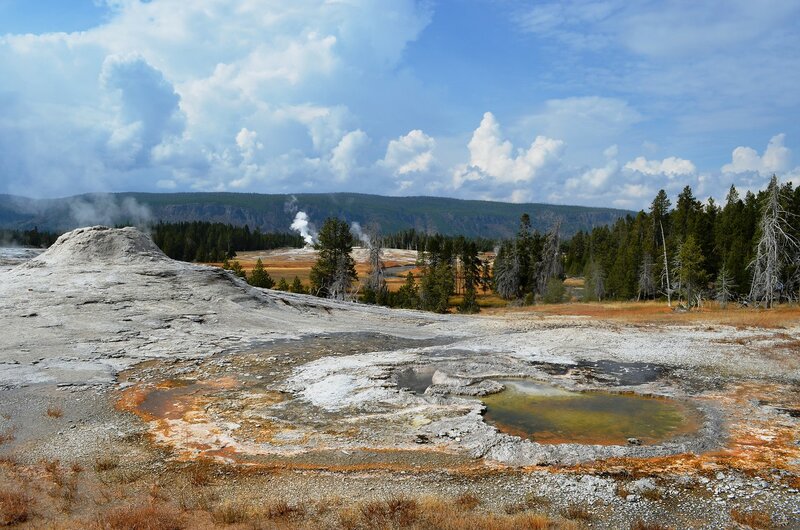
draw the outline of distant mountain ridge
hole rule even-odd
[[[297,211],[305,211],[318,228],[327,217],[335,216],[366,226],[375,223],[386,234],[412,228],[425,233],[505,238],[516,234],[521,214],[529,213],[534,229],[545,231],[560,217],[563,236],[570,236],[579,230],[609,224],[633,212],[618,209],[529,203],[521,204],[436,197],[392,197],[351,193],[304,194],[198,193],[131,193],[87,194],[55,199],[36,199],[0,194],[0,228],[30,229],[35,226],[42,230],[64,231],[91,224],[118,224],[122,223],[204,221],[228,223],[268,231],[287,231]]]

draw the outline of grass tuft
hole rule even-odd
[[[62,408],[58,406],[49,406],[46,410],[46,414],[48,417],[55,418],[60,418],[63,416],[64,412]]]
[[[472,492],[466,492],[455,499],[455,503],[458,508],[469,511],[475,509],[481,502],[480,498]]]
[[[212,509],[212,517],[215,523],[228,525],[239,524],[248,521],[250,514],[248,507],[242,504],[233,502],[227,502]]]
[[[206,486],[212,483],[212,474],[213,468],[211,459],[201,458],[191,465],[188,469],[189,482],[195,486]]]
[[[268,504],[264,510],[263,515],[269,519],[282,519],[286,520],[300,518],[306,514],[307,510],[302,504],[292,505],[285,501],[281,500]]]
[[[102,472],[112,470],[118,467],[119,463],[118,457],[111,455],[104,455],[96,458],[94,464],[94,470],[97,472]]]
[[[24,494],[14,490],[4,489],[0,491],[0,526],[10,526],[23,523],[27,521],[31,518],[32,514],[31,510],[32,500]]]
[[[561,512],[562,516],[568,519],[573,520],[588,521],[593,519],[593,515],[589,512],[587,508],[583,506],[575,504],[571,504],[564,508]]]
[[[12,427],[0,432],[0,445],[1,445],[7,442],[13,441],[15,439],[14,430]]]
[[[179,514],[168,505],[146,504],[148,505],[126,505],[113,508],[101,514],[98,518],[98,526],[106,530],[182,530],[185,526]]]
[[[731,512],[731,517],[735,522],[748,527],[759,530],[767,530],[773,528],[772,520],[769,514],[763,511],[745,511],[734,508]]]

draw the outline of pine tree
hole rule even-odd
[[[686,239],[680,246],[675,261],[675,274],[677,283],[687,302],[687,306],[691,308],[694,305],[699,305],[699,301],[702,294],[702,290],[707,278],[703,265],[704,259],[701,250],[697,244],[693,235],[689,235]]]
[[[281,277],[275,289],[286,292],[289,291],[289,285],[284,277]]]
[[[230,270],[237,276],[241,278],[246,278],[246,273],[238,260],[234,260],[230,265]]]
[[[435,266],[429,267],[423,276],[420,289],[420,300],[422,309],[442,313],[448,312],[449,306],[449,298],[453,294],[455,287],[455,281],[452,266],[446,261],[440,260]]]
[[[301,294],[307,294],[308,292],[298,276],[295,276],[289,290],[294,293]]]
[[[397,305],[400,307],[410,309],[419,309],[420,305],[418,290],[413,274],[409,271],[406,276],[406,279],[404,285],[400,287],[396,295]]]
[[[584,300],[591,300],[602,301],[606,294],[604,273],[601,265],[597,262],[592,261],[587,266],[587,273],[585,276],[588,278],[584,285]]]
[[[521,266],[518,257],[518,252],[515,244],[511,242],[504,242],[501,246],[494,262],[493,271],[494,288],[498,295],[507,300],[511,300],[517,298],[520,293],[520,270]]]
[[[480,262],[476,245],[470,242],[462,245],[461,261],[463,272],[464,294],[463,300],[459,307],[459,312],[473,314],[480,311],[477,301],[477,286],[480,280]]]
[[[310,273],[312,292],[318,296],[337,299],[343,299],[348,295],[353,282],[357,280],[357,274],[355,270],[355,263],[351,255],[352,249],[352,238],[349,225],[345,222],[335,218],[328,218],[320,230],[316,247],[320,255]]]
[[[274,281],[264,267],[262,260],[258,258],[256,263],[247,280],[250,285],[262,288],[272,288],[274,285]]]

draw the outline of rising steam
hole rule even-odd
[[[303,238],[307,246],[313,246],[316,241],[317,233],[312,223],[310,223],[308,215],[302,211],[298,211],[295,216],[290,228],[290,229],[299,233]]]
[[[351,222],[350,229],[351,233],[361,241],[364,247],[368,248],[372,248],[372,238],[366,233],[362,229],[360,223],[356,222]]]

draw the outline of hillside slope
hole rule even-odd
[[[562,219],[562,231],[567,237],[578,230],[611,223],[630,212],[616,209],[542,204],[518,204],[433,197],[390,197],[350,193],[277,195],[226,193],[119,193],[107,195],[83,195],[58,199],[37,199],[0,195],[0,228],[39,229],[63,231],[93,223],[114,224],[136,221],[143,215],[142,206],[148,210],[152,221],[176,222],[198,220],[246,225],[265,231],[287,231],[296,210],[304,210],[319,227],[326,217],[335,216],[366,225],[377,223],[384,234],[412,228],[422,232],[499,238],[508,237],[516,233],[520,216],[525,212],[531,216],[533,227],[541,231],[547,230],[557,218]]]

